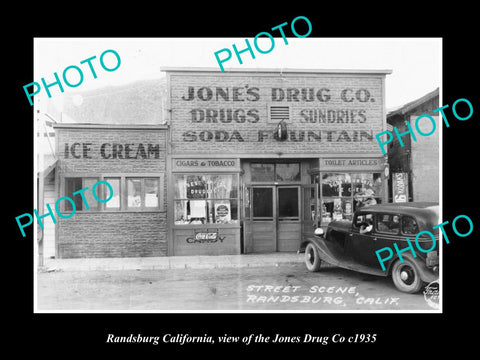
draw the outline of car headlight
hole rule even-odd
[[[315,236],[323,236],[324,232],[325,231],[321,228],[316,228],[314,232]]]

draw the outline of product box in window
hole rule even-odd
[[[231,220],[231,213],[230,202],[228,201],[223,201],[221,202],[217,202],[215,205],[215,214],[216,222],[219,223],[229,223]]]
[[[322,226],[327,225],[329,224],[327,223],[330,223],[332,219],[329,213],[327,215],[323,216],[321,220],[321,224]]]

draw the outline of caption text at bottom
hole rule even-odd
[[[337,333],[331,336],[320,336],[308,334],[304,334],[300,336],[295,336],[276,334],[272,336],[267,336],[263,334],[251,334],[244,336],[231,336],[227,334],[220,336],[213,336],[206,334],[202,335],[178,334],[168,334],[161,336],[147,336],[130,334],[129,336],[116,336],[113,334],[107,334],[106,343],[148,343],[154,345],[158,345],[160,341],[166,344],[172,344],[181,345],[201,343],[209,344],[222,343],[242,343],[246,345],[262,343],[264,344],[271,343],[314,343],[323,345],[327,345],[331,343],[337,344],[348,343],[375,343],[377,339],[377,334],[363,333],[357,333],[349,335],[344,335]]]

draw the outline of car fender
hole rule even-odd
[[[301,252],[305,251],[306,248],[309,243],[311,243],[319,247],[319,242],[321,241],[325,241],[325,235],[319,236],[314,235],[312,234],[308,234],[310,235],[306,235],[302,240],[299,250],[299,252]]]
[[[406,254],[402,254],[402,258],[410,260],[416,268],[422,281],[429,283],[433,281],[438,279],[438,275],[431,269],[426,266],[425,260],[415,257],[411,254],[407,253]],[[397,255],[389,262],[386,271],[390,276],[393,265],[400,257]]]
[[[303,244],[305,248],[306,247],[308,243],[312,243],[318,251],[320,258],[327,263],[332,264],[330,265],[338,266],[342,267],[341,264],[336,258],[330,251],[326,245],[325,243],[325,239],[323,237],[309,236],[306,241],[305,240]]]

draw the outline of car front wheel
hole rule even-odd
[[[319,256],[317,248],[311,243],[310,243],[306,246],[305,253],[305,261],[307,269],[312,272],[316,272],[320,270],[321,262],[321,260]]]
[[[423,287],[423,283],[415,266],[413,262],[407,259],[405,259],[403,263],[398,259],[393,265],[392,272],[392,279],[394,283],[398,290],[408,293],[415,293],[419,291]]]

